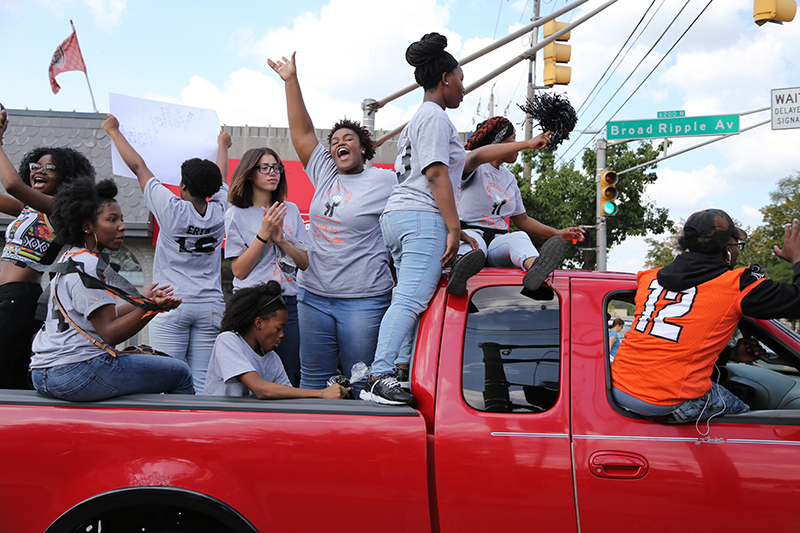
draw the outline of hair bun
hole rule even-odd
[[[411,44],[406,51],[406,61],[415,68],[423,65],[432,59],[438,56],[443,52],[447,45],[447,38],[439,33],[433,32],[424,35],[421,40]]]
[[[105,199],[113,199],[116,197],[118,190],[116,183],[111,179],[105,179],[98,182],[95,187],[98,194],[100,198]]]

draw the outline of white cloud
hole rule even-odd
[[[704,168],[690,171],[683,171],[666,168],[658,171],[658,180],[648,188],[647,192],[649,196],[656,200],[659,206],[667,208],[693,211],[700,206],[704,206],[713,197],[728,190],[729,186],[721,176],[719,170],[712,165],[708,165]]]
[[[122,19],[127,13],[127,0],[82,0],[89,9],[94,18],[95,26],[109,32],[120,25]]]

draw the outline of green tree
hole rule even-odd
[[[583,155],[583,170],[575,169],[573,161],[558,164],[553,153],[546,150],[523,151],[523,159],[531,162],[532,174],[536,176],[533,188],[521,177],[522,165],[518,164],[511,169],[517,177],[525,206],[529,215],[544,223],[557,228],[580,225],[594,225],[596,216],[596,151],[587,148]],[[619,200],[619,210],[617,216],[607,218],[607,240],[609,249],[622,242],[629,236],[660,234],[673,228],[666,209],[657,207],[645,196],[646,187],[657,179],[656,172],[648,172],[647,168],[625,173],[618,182]],[[658,156],[658,151],[648,142],[642,142],[633,149],[627,144],[609,147],[606,154],[607,168],[620,171],[654,159]],[[566,256],[566,266],[593,269],[596,265],[596,252],[582,250],[568,245]],[[533,239],[538,248],[542,243],[543,239]],[[595,232],[587,229],[587,234]]]

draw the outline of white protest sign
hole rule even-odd
[[[194,157],[215,161],[217,153],[217,138],[221,127],[216,111],[132,97],[111,93],[109,96],[111,113],[119,120],[120,130],[131,145],[143,158],[147,166],[163,184],[179,185],[181,179],[180,172],[181,164],[186,160]],[[114,174],[132,178],[136,177],[123,161],[112,142],[112,170]]]

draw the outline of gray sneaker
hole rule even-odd
[[[565,250],[565,240],[560,236],[553,236],[547,240],[541,248],[539,256],[533,264],[531,268],[525,275],[523,279],[523,284],[526,289],[535,290],[539,288],[547,277],[555,270],[560,267],[563,262]]]
[[[394,376],[390,374],[374,378],[369,378],[360,394],[360,399],[365,400],[372,401],[379,404],[390,405],[407,405],[413,403],[413,396],[408,392],[403,390]]]
[[[455,260],[451,267],[447,289],[447,293],[455,295],[460,295],[465,292],[467,280],[476,274],[483,268],[486,258],[485,253],[480,249],[473,249]]]

